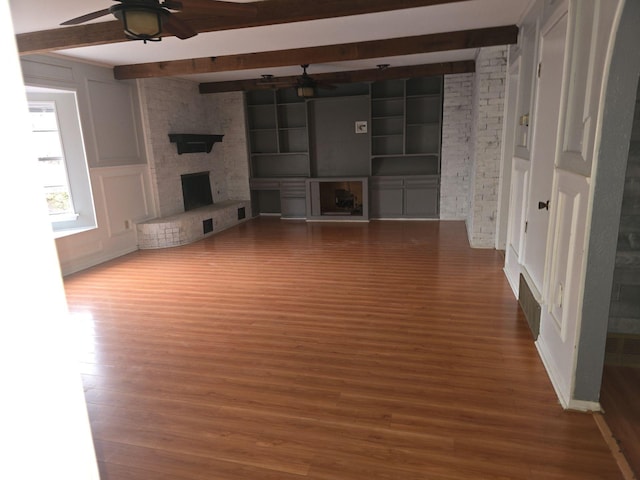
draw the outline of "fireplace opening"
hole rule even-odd
[[[362,182],[358,181],[341,181],[331,182],[320,182],[320,203],[321,215],[363,215],[363,209],[362,198],[363,200]]]
[[[181,175],[184,209],[186,211],[192,210],[200,207],[213,204],[212,192],[210,183],[209,172],[203,172]]]

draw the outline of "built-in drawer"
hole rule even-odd
[[[300,179],[291,179],[281,180],[280,185],[281,197],[289,197],[302,198],[306,197],[306,182],[304,178]]]
[[[280,179],[257,179],[253,178],[255,179],[250,179],[250,189],[255,190],[280,190]]]
[[[404,186],[408,188],[413,188],[436,187],[439,185],[439,180],[437,176],[412,176],[410,177],[404,177]]]
[[[369,182],[370,188],[399,188],[403,186],[403,177],[370,177]]]

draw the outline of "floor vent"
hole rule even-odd
[[[209,233],[213,231],[213,220],[211,219],[205,219],[207,220],[203,220],[203,233],[205,234]]]
[[[541,307],[535,298],[523,276],[520,274],[519,287],[519,303],[524,313],[534,338],[536,341],[539,334],[540,324]]]

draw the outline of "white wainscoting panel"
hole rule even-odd
[[[21,66],[26,83],[31,84],[37,84],[39,79],[49,82],[56,82],[72,83],[76,81],[72,67],[55,64],[55,60],[50,63],[45,60],[35,59],[21,59]]]
[[[107,166],[140,163],[144,162],[141,154],[139,133],[137,126],[136,113],[134,109],[136,104],[133,84],[105,82],[93,80],[88,80],[87,84],[90,101],[91,124],[98,151],[98,166]]]
[[[153,214],[151,207],[151,194],[147,186],[148,182],[145,176],[147,169],[133,166],[115,167],[100,169],[96,173],[101,186],[101,191],[104,205],[109,206],[106,210],[106,221],[109,237],[130,233],[130,230],[135,229],[135,223],[152,218]]]
[[[95,229],[56,239],[61,268],[64,275],[76,272],[128,253],[138,249],[135,223],[156,217],[156,213],[150,189],[148,168],[145,164],[90,169],[90,173],[98,227]]]

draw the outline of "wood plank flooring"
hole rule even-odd
[[[69,306],[80,331],[84,388],[103,480],[255,480],[580,479],[621,479],[620,473],[590,414],[564,412],[558,403],[522,315],[502,273],[503,258],[497,251],[469,249],[463,223],[455,222],[303,223],[262,217],[185,247],[133,253],[65,279]]]
[[[640,479],[640,368],[605,365],[604,370],[601,397],[601,403],[605,412],[604,418],[612,433],[617,440],[620,448],[636,477]]]

